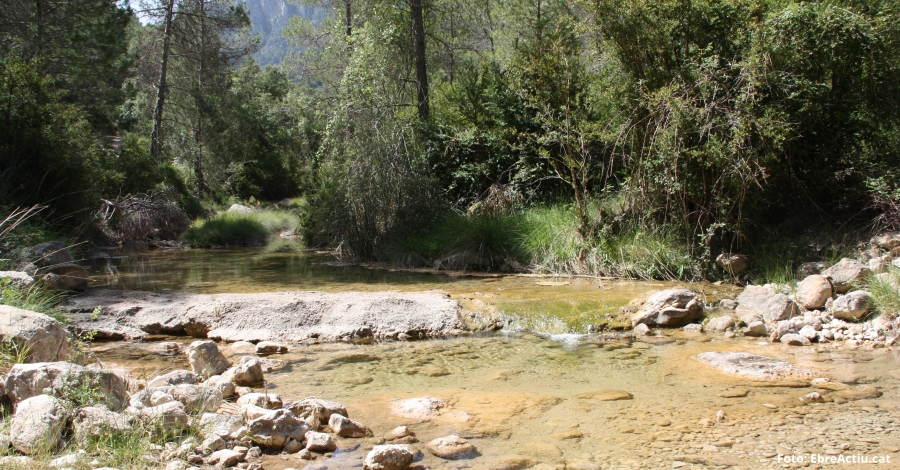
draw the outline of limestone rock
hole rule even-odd
[[[243,404],[240,409],[240,414],[244,420],[248,422],[256,419],[260,417],[268,415],[272,410],[258,406],[250,404]]]
[[[224,356],[219,350],[214,341],[208,340],[203,341],[195,341],[188,347],[186,352],[192,371],[199,376],[206,378],[224,373],[229,368],[230,364]]]
[[[247,436],[255,443],[268,447],[282,448],[290,438],[299,441],[303,440],[309,430],[307,423],[296,416],[290,410],[283,409],[272,411],[247,423]]]
[[[137,418],[145,423],[154,427],[159,434],[173,434],[188,427],[190,419],[186,412],[183,404],[178,401],[172,401],[156,406],[147,407],[139,410],[135,413]]]
[[[232,353],[237,354],[246,355],[250,355],[255,353],[256,349],[256,345],[252,343],[245,341],[238,341],[231,344],[230,348]]]
[[[339,403],[327,400],[312,398],[307,398],[302,400],[291,402],[283,407],[290,410],[297,416],[305,417],[314,413],[318,416],[320,423],[327,423],[331,416],[336,413],[345,416],[349,416],[345,407]]]
[[[14,406],[19,402],[31,397],[43,394],[46,389],[60,394],[65,387],[75,386],[86,379],[99,384],[100,392],[105,398],[108,407],[115,411],[121,410],[125,406],[127,398],[125,378],[111,370],[96,366],[86,367],[66,362],[43,362],[31,364],[17,364],[12,367],[7,375],[4,385],[7,395]]]
[[[368,428],[362,424],[358,422],[337,413],[333,413],[330,417],[328,423],[332,430],[338,435],[342,437],[353,438],[362,438],[368,436]]]
[[[730,328],[732,329],[736,326],[733,318],[729,316],[720,316],[712,318],[707,322],[705,327],[707,331],[723,332]]]
[[[746,336],[757,337],[763,337],[768,335],[768,329],[763,321],[753,321],[744,329],[744,333]]]
[[[30,363],[41,362],[54,362],[68,359],[71,334],[57,321],[44,314],[39,313],[0,304],[0,341],[5,340],[14,342],[20,349],[27,348],[26,362]]]
[[[212,387],[187,384],[183,384],[172,387],[171,392],[172,397],[183,404],[187,413],[192,414],[206,412],[214,412],[221,406],[223,399],[221,392],[216,388]]]
[[[474,446],[470,443],[456,435],[449,436],[435,439],[429,442],[426,447],[432,454],[438,457],[449,460],[455,460],[471,458],[477,456],[477,452]]]
[[[184,370],[176,370],[160,376],[158,376],[148,382],[146,387],[160,387],[170,385],[180,385],[184,384],[195,385],[198,383],[198,379],[197,375],[190,371]]]
[[[248,356],[244,356],[238,364],[224,373],[223,375],[230,378],[233,383],[238,386],[250,386],[262,384],[264,380],[262,365],[261,361],[257,358]]]
[[[130,429],[131,425],[131,418],[127,415],[111,411],[103,405],[98,405],[79,409],[75,414],[73,422],[76,441],[83,443],[89,438],[109,431],[116,432],[121,432]]]
[[[831,281],[836,293],[846,293],[851,289],[853,284],[862,281],[867,272],[867,267],[858,261],[848,258],[844,258],[836,264],[822,272],[823,276]]]
[[[634,334],[636,335],[643,336],[647,336],[652,334],[652,332],[650,328],[645,324],[642,323],[637,325],[634,328]]]
[[[232,204],[227,210],[227,212],[246,213],[252,213],[253,209],[247,206],[240,204]]]
[[[648,298],[641,310],[632,319],[633,325],[646,324],[651,327],[657,326],[662,327],[679,327],[702,318],[703,312],[703,302],[699,295],[687,289],[669,289],[655,293]]]
[[[779,341],[784,335],[790,334],[794,334],[798,333],[795,325],[792,321],[788,320],[783,320],[778,322],[771,334],[769,338],[770,341],[773,342]]]
[[[797,272],[797,279],[804,279],[809,276],[813,275],[820,274],[828,267],[826,263],[819,261],[814,262],[807,262],[803,263],[798,267]]]
[[[762,286],[747,286],[737,299],[738,304],[737,311],[747,311],[762,314],[765,320],[771,322],[787,319],[797,314],[799,310],[794,302],[788,296],[776,292],[768,287]]]
[[[306,433],[306,449],[311,451],[320,453],[331,452],[335,450],[336,446],[330,434],[312,431]]]
[[[219,468],[224,468],[233,467],[244,460],[245,452],[240,452],[233,449],[223,449],[214,452],[204,460],[207,465],[214,465]]]
[[[250,393],[241,396],[237,401],[238,405],[248,404],[271,410],[282,408],[283,404],[283,400],[277,394]]]
[[[812,377],[812,372],[806,369],[796,367],[789,363],[764,356],[738,352],[706,352],[694,356],[694,358],[724,373],[748,378],[753,380],[768,381],[790,378],[797,378]]]
[[[809,346],[811,343],[810,339],[802,335],[793,333],[784,335],[780,339],[780,341],[785,344],[792,346]]]
[[[376,445],[367,455],[364,461],[364,470],[404,470],[408,469],[414,459],[414,454],[407,446],[401,445]]]
[[[795,297],[797,303],[802,307],[809,310],[822,308],[827,300],[832,296],[832,287],[830,282],[823,276],[816,274],[807,277],[802,281],[798,285]]]
[[[391,409],[394,414],[404,418],[419,420],[429,420],[438,417],[443,409],[447,408],[448,404],[442,399],[427,396],[425,397],[406,399],[394,399],[391,403]]]
[[[241,428],[244,424],[241,416],[224,414],[210,413],[203,413],[199,419],[198,426],[203,436],[208,437],[212,435],[216,435],[225,438],[233,437]]]
[[[256,354],[261,355],[266,355],[286,353],[288,351],[288,347],[280,343],[275,342],[271,341],[262,341],[256,345],[255,350]]]
[[[872,295],[865,291],[857,290],[840,296],[836,298],[832,306],[832,312],[835,318],[847,320],[857,320],[865,316],[872,307]]]
[[[222,393],[223,398],[229,398],[235,395],[236,388],[233,382],[229,378],[219,375],[208,378],[204,383],[205,386],[216,388]]]
[[[805,325],[799,330],[798,334],[806,338],[811,341],[814,341],[818,336],[818,332],[813,325]]]
[[[0,271],[0,281],[5,281],[11,283],[9,284],[20,289],[24,289],[29,287],[36,281],[32,276],[25,272],[19,271]]]
[[[734,276],[740,275],[748,269],[750,264],[749,256],[741,254],[728,254],[722,253],[716,259],[716,264],[727,272]]]
[[[889,233],[876,236],[871,239],[871,244],[875,245],[882,249],[887,250],[892,250],[895,248],[900,247],[900,233]]]
[[[27,455],[52,451],[56,449],[61,438],[68,418],[68,413],[65,407],[55,398],[48,395],[38,395],[19,402],[16,413],[10,421],[9,433],[13,447]]]

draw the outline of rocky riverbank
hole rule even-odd
[[[391,339],[410,339],[463,334],[471,329],[463,319],[458,303],[440,294],[379,292],[348,292],[335,294],[320,292],[282,292],[247,294],[185,294],[126,291],[96,290],[69,299],[63,307],[71,313],[72,329],[93,334],[99,339],[139,339],[151,334],[185,335],[231,342],[276,340],[292,342]]]

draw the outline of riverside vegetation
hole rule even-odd
[[[256,64],[247,3],[219,0],[65,1],[8,1],[0,11],[0,211],[0,270],[0,304],[29,327],[4,334],[0,357],[4,375],[4,424],[17,430],[0,434],[5,464],[46,467],[60,441],[86,453],[63,456],[54,466],[160,467],[164,460],[254,467],[269,453],[331,448],[328,432],[303,441],[297,431],[336,431],[323,404],[272,410],[297,433],[277,444],[244,429],[213,437],[197,426],[218,402],[185,398],[224,395],[231,380],[214,381],[197,366],[195,383],[163,384],[158,391],[90,358],[72,331],[103,334],[94,323],[153,330],[166,321],[140,319],[94,306],[67,313],[62,292],[85,291],[92,275],[75,259],[108,259],[108,245],[142,248],[268,245],[271,251],[293,251],[302,246],[330,250],[345,261],[418,269],[557,274],[719,283],[709,289],[750,285],[737,296],[670,288],[604,317],[599,337],[591,320],[576,322],[593,341],[622,340],[638,345],[703,331],[715,341],[756,337],[823,354],[893,354],[896,349],[900,236],[900,4],[897,0],[801,1],[785,0],[697,0],[646,2],[635,0],[517,0],[509,2],[360,0],[326,3],[314,21],[294,17],[285,31],[285,61],[262,69]],[[870,403],[893,385],[855,378],[801,377],[808,388],[800,403],[831,409],[850,401]],[[434,457],[478,454],[464,436],[441,436],[427,448]],[[470,330],[515,327],[486,304],[465,320]],[[61,379],[21,401],[12,387],[26,373]],[[65,340],[67,353],[35,361],[34,333]],[[409,449],[390,447],[366,467],[413,461]],[[407,331],[379,330],[379,338],[412,339],[426,333],[411,326]],[[348,339],[371,341],[371,324],[348,325]],[[272,416],[254,408],[241,425],[270,426]],[[85,441],[77,430],[96,418],[108,428]],[[175,328],[186,333],[211,326],[184,314]],[[40,414],[54,418],[29,435],[26,418]],[[884,444],[867,437],[853,448],[865,452]],[[550,465],[545,454],[510,466]],[[634,346],[620,359],[641,361],[642,347]],[[242,359],[235,367],[259,368],[268,362]],[[897,428],[874,411],[879,430]],[[177,437],[161,431],[160,423],[177,425]],[[401,430],[386,442],[415,440]],[[504,431],[477,429],[475,436],[503,435]],[[828,450],[850,449],[831,438]],[[700,462],[679,453],[677,463]]]

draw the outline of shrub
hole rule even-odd
[[[208,219],[197,219],[185,234],[185,238],[195,247],[208,247],[217,245],[230,246],[259,246],[265,244],[268,239],[274,235],[287,232],[291,234],[299,233],[300,221],[298,216],[292,213],[279,211],[256,211],[247,213],[233,212],[225,212],[217,214]]]

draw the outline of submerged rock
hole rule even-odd
[[[435,439],[429,442],[426,447],[430,453],[438,457],[449,460],[467,459],[477,456],[477,452],[474,446],[470,443],[456,435],[449,436]]]
[[[812,371],[797,367],[787,362],[763,356],[748,353],[736,352],[705,352],[692,357],[724,373],[762,381],[772,381],[784,379],[803,378],[809,379],[812,375]]]
[[[391,409],[394,414],[405,418],[419,420],[430,420],[438,417],[449,405],[442,398],[426,397],[407,399],[394,399],[391,403]]]

